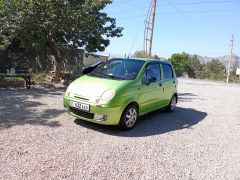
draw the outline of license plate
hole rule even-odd
[[[80,102],[70,101],[70,106],[75,108],[78,109],[86,111],[90,111],[90,106],[86,104],[78,103]]]

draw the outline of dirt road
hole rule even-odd
[[[63,90],[34,89],[30,90],[0,90],[0,179],[75,179],[193,179],[240,179],[240,86],[209,82],[179,79],[179,102],[177,110],[171,114],[159,111],[143,116],[133,131],[121,132],[117,128],[101,126],[76,120],[65,113],[62,104]]]

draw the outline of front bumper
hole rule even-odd
[[[108,125],[118,125],[122,114],[123,110],[121,106],[116,106],[100,105],[94,104],[84,101],[78,100],[80,99],[71,98],[66,95],[64,95],[64,106],[69,114],[77,118],[87,121],[99,124]],[[81,111],[70,107],[70,100],[72,100],[81,103],[90,105],[90,111],[88,112]],[[100,121],[99,118],[99,116],[104,116],[105,120]]]

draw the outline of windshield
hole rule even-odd
[[[112,79],[123,80],[132,80],[136,79],[137,76],[144,63],[145,62],[140,60],[122,59],[112,59],[103,64],[98,67],[91,73],[88,75],[102,78]]]

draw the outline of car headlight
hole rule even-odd
[[[103,101],[109,101],[113,99],[115,97],[116,93],[114,90],[110,89],[111,90],[108,90],[104,92],[103,93],[101,97]]]

